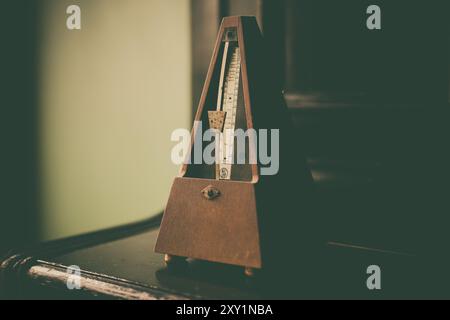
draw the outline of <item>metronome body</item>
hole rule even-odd
[[[199,132],[199,124],[215,131],[216,161],[212,164],[197,164],[187,161],[182,167],[180,175],[174,181],[165,211],[155,249],[156,252],[165,254],[168,264],[175,259],[190,258],[235,265],[244,267],[247,275],[251,275],[255,269],[267,268],[274,259],[282,258],[284,250],[295,245],[294,232],[288,230],[301,216],[305,201],[305,193],[311,184],[311,176],[293,138],[293,132],[281,92],[271,80],[273,64],[266,54],[261,33],[254,17],[239,17],[225,17],[221,25],[192,130],[191,157]],[[247,130],[270,129],[279,129],[279,169],[275,175],[262,175],[257,152],[257,137],[247,136],[245,148],[245,162],[236,165],[237,144],[233,132],[238,129]],[[299,210],[292,213],[292,206]]]

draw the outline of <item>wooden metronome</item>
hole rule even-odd
[[[311,181],[311,177],[295,140],[281,91],[271,79],[273,64],[263,44],[263,39],[255,18],[238,16],[223,18],[196,115],[192,135],[191,152],[199,132],[199,126],[215,129],[219,134],[237,129],[279,129],[279,171],[275,176],[260,175],[260,162],[250,162],[249,158],[256,153],[255,148],[256,142],[250,137],[246,143],[246,162],[242,164],[231,164],[229,157],[236,151],[234,138],[220,139],[215,152],[221,153],[216,164],[183,164],[179,177],[174,181],[165,211],[155,249],[156,252],[165,254],[165,261],[169,264],[182,259],[191,258],[245,267],[245,275],[252,275],[255,269],[268,268],[274,259],[282,259],[289,247],[297,247],[299,229],[291,228],[302,215]]]

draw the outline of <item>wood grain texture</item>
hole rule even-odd
[[[211,261],[258,268],[262,267],[259,239],[259,234],[254,184],[247,182],[228,181],[188,178],[176,178],[171,191],[163,220],[160,234],[155,248],[156,252]],[[220,191],[220,196],[212,200],[206,200],[201,192],[210,185]]]

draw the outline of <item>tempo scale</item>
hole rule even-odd
[[[208,111],[208,115],[210,128],[216,130],[216,150],[219,150],[216,160],[216,179],[227,180],[231,180],[231,170],[233,161],[234,141],[234,132],[236,121],[240,73],[240,53],[239,48],[236,44],[237,40],[233,31],[228,31],[229,33],[225,40],[224,49],[220,74],[219,87],[217,102],[217,111]],[[231,58],[228,63],[228,57],[231,50]],[[230,42],[234,39],[233,43]]]

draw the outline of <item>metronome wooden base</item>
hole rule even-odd
[[[174,255],[165,254],[164,257],[164,261],[167,267],[183,267],[187,265],[187,258],[183,257],[173,256]],[[256,271],[254,268],[248,267],[244,267],[244,268],[243,272],[245,276],[251,278],[255,277]]]
[[[164,257],[164,261],[167,266],[179,266],[184,265],[187,263],[186,258],[182,257],[175,256],[167,254],[165,254]]]
[[[183,257],[235,265],[255,269],[261,268],[261,255],[255,193],[255,184],[250,182],[228,181],[180,177],[174,180],[156,244],[155,251],[166,255],[165,261],[169,264],[178,260]],[[214,196],[204,190],[215,191]]]
[[[244,268],[244,272],[245,276],[252,278],[255,277],[256,271],[255,269],[249,267],[245,267],[247,268]]]

